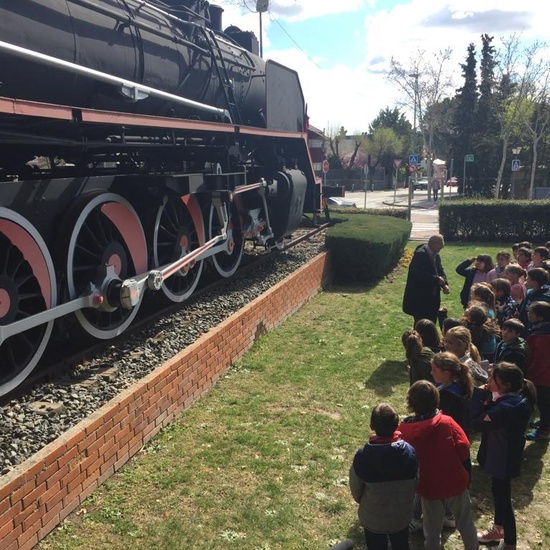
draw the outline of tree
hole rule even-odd
[[[379,164],[385,168],[385,173],[391,175],[393,171],[393,161],[396,156],[400,156],[403,152],[404,142],[392,128],[379,126],[368,137],[366,144],[366,148],[368,153],[367,160],[369,171],[369,180],[372,185],[374,170]]]
[[[451,131],[451,139],[452,157],[459,159],[463,159],[465,155],[472,152],[472,143],[475,130],[475,112],[477,107],[478,93],[476,67],[477,63],[475,46],[472,42],[468,47],[467,52],[466,62],[461,65],[464,82],[463,86],[457,90],[455,98],[455,108],[452,116]]]
[[[547,126],[540,118],[532,118],[535,111],[535,106],[541,99],[543,106],[548,92],[548,62],[543,58],[537,58],[544,45],[537,42],[525,48],[521,49],[519,39],[515,34],[503,42],[504,47],[499,57],[502,73],[497,95],[497,108],[496,113],[500,126],[499,136],[501,143],[501,161],[498,171],[494,197],[499,198],[507,155],[509,141],[513,136],[516,140],[521,139],[522,131],[528,130],[533,143],[533,154],[534,164],[532,164],[530,190],[533,186],[536,169],[536,153],[535,149]],[[545,112],[544,107],[540,113]]]
[[[347,180],[351,179],[353,173],[357,168],[355,161],[361,147],[365,142],[365,135],[355,136],[350,139],[347,135],[347,131],[342,125],[337,134],[329,137],[329,146],[331,153],[328,158],[331,168],[338,169],[342,171]],[[353,142],[352,150],[342,150],[342,144],[349,141]]]
[[[381,110],[375,119],[370,123],[368,134],[372,136],[376,128],[390,128],[395,132],[398,137],[410,140],[412,130],[412,126],[403,113],[396,106],[392,109],[386,107],[385,109]]]
[[[495,71],[496,64],[495,55],[495,49],[492,43],[494,37],[484,34],[481,37],[482,41],[479,94],[476,113],[476,131],[473,142],[478,161],[473,169],[477,177],[473,185],[475,190],[483,195],[491,195],[498,164],[498,147],[499,125],[497,113],[497,101],[495,97],[496,88]]]
[[[402,63],[394,58],[391,59],[391,68],[387,79],[399,86],[406,96],[405,104],[413,106],[414,121],[418,120],[418,127],[422,141],[422,149],[427,159],[429,178],[432,171],[431,160],[438,155],[434,148],[434,133],[439,124],[437,119],[438,111],[433,107],[443,99],[451,87],[451,72],[448,67],[452,52],[449,48],[430,56],[424,51],[418,50],[415,56],[410,59],[405,68]],[[416,136],[413,128],[413,136],[411,150],[415,152]],[[431,198],[431,189],[429,185],[428,190],[428,197]]]
[[[534,199],[534,188],[535,180],[538,164],[538,151],[541,140],[547,135],[550,125],[550,64],[546,59],[542,59],[534,64],[533,77],[533,85],[529,87],[529,97],[528,101],[529,105],[519,111],[519,115],[532,141],[532,160],[530,173],[529,194],[530,199]]]

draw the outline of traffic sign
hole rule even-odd
[[[418,163],[418,155],[409,155],[409,164],[412,165],[417,165]]]
[[[466,162],[474,162],[474,155],[472,154],[466,154],[464,160]]]
[[[322,170],[324,174],[328,173],[329,169],[329,162],[325,159],[322,164]]]
[[[513,172],[521,170],[520,169],[520,159],[513,159],[512,162],[511,169]]]

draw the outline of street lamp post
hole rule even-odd
[[[511,197],[511,199],[515,199],[515,179],[517,170],[513,168],[516,163],[513,162],[512,173]],[[521,152],[522,148],[523,147],[516,147],[511,149],[514,156],[514,160],[518,160],[517,159]]]
[[[262,18],[262,14],[268,10],[269,4],[269,0],[257,0],[256,5],[256,10],[259,15],[259,49],[260,57],[263,57],[263,37]]]
[[[417,120],[417,113],[418,91],[418,83],[419,73],[408,74],[410,78],[414,78],[414,98],[413,121],[412,149],[412,155],[416,154],[416,142]],[[407,218],[410,222],[412,215],[411,211],[412,209],[412,199],[414,186],[414,182],[411,182],[409,177],[408,199],[408,203]],[[414,174],[415,178],[414,177],[415,182],[417,173],[415,170]]]
[[[397,186],[398,170],[402,162],[402,159],[396,158],[398,159],[394,159],[395,174],[394,185],[394,206],[396,203],[396,194]]]

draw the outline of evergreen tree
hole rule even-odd
[[[480,92],[476,115],[476,131],[473,143],[476,160],[475,164],[471,167],[470,172],[473,177],[471,192],[487,196],[492,196],[499,162],[500,129],[497,114],[498,101],[495,97],[496,86],[494,73],[496,65],[495,56],[495,48],[491,44],[494,37],[484,34],[482,38],[482,47],[480,67]]]
[[[457,160],[459,163],[463,161],[465,155],[473,152],[473,140],[476,129],[475,120],[475,114],[477,109],[478,91],[476,69],[477,63],[475,45],[472,43],[468,46],[466,62],[461,64],[462,72],[464,79],[464,85],[458,89],[455,98],[456,105],[452,122],[451,131],[451,157]]]
[[[410,142],[412,126],[403,113],[396,106],[392,109],[386,107],[385,109],[381,110],[375,119],[371,123],[369,126],[369,136],[373,135],[375,130],[381,128],[391,128],[400,138],[404,138],[408,142]]]

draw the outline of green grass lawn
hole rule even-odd
[[[279,328],[258,341],[251,352],[222,379],[213,390],[158,436],[135,458],[87,500],[84,505],[38,546],[42,549],[169,549],[325,549],[346,537],[354,539],[356,549],[365,548],[347,483],[348,469],[356,449],[366,441],[371,408],[381,401],[390,401],[403,416],[408,379],[400,336],[413,320],[400,311],[407,269],[402,267],[371,288],[328,288]],[[535,442],[526,446],[523,477],[513,484],[520,548],[550,549],[548,462],[545,443]],[[462,310],[459,299],[463,279],[453,271],[460,261],[482,252],[494,255],[504,246],[472,244],[447,245],[441,255],[450,280],[451,294],[442,298],[450,316],[459,316]],[[478,528],[483,528],[492,520],[492,504],[488,477],[475,466],[471,491]],[[463,548],[456,533],[448,531],[445,549]],[[411,536],[413,550],[423,548],[421,535]],[[473,438],[471,455],[475,458],[478,440]]]

